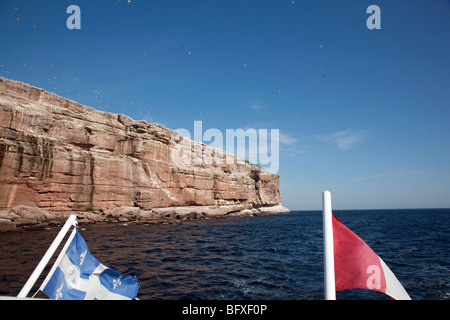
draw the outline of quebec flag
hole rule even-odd
[[[124,300],[136,298],[138,292],[139,286],[136,278],[131,276],[125,276],[114,270],[103,265],[90,253],[84,240],[80,234],[74,228],[74,230],[50,272],[41,287],[41,289],[49,298],[59,300]]]

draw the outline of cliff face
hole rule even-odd
[[[195,161],[207,154],[215,156],[224,152],[181,137],[174,131],[157,124],[149,124],[144,121],[135,121],[126,116],[99,111],[37,88],[18,82],[0,78],[0,210],[9,211],[18,205],[40,208],[52,212],[99,210],[104,212],[122,207],[134,207],[148,212],[157,208],[208,206],[212,208],[221,208],[221,214],[277,205],[281,202],[278,176],[244,162],[231,155],[226,155],[228,161]]]

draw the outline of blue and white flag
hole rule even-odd
[[[90,253],[84,240],[75,228],[49,274],[42,284],[41,289],[49,298],[59,300],[114,300],[133,299],[137,296],[139,285],[136,278],[131,276],[125,276],[114,270],[103,265]]]

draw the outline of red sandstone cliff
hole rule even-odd
[[[0,78],[0,219],[8,219],[17,226],[27,219],[24,207],[41,209],[41,214],[54,217],[70,211],[93,212],[84,214],[84,218],[92,220],[118,219],[124,221],[138,217],[154,218],[167,217],[201,217],[211,215],[226,215],[230,213],[257,214],[263,212],[288,212],[280,203],[279,176],[255,167],[228,154],[233,159],[232,163],[221,161],[178,161],[172,156],[181,149],[190,160],[205,154],[217,154],[223,151],[182,138],[173,131],[157,124],[149,124],[144,121],[135,121],[126,116],[99,111],[67,99],[23,83]]]

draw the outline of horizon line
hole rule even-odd
[[[450,207],[434,207],[428,208],[422,207],[424,208],[386,208],[360,209],[334,209],[331,211],[361,211],[380,210],[450,210]],[[322,209],[288,209],[292,212],[311,211],[322,211]]]

